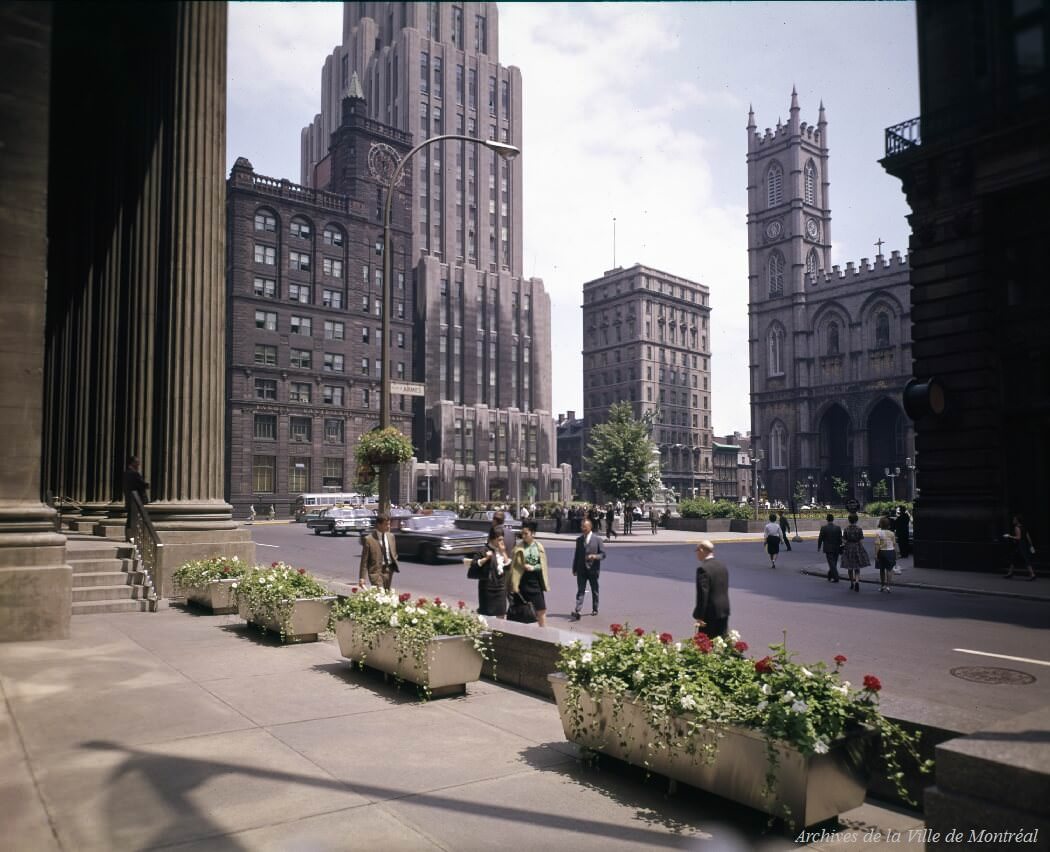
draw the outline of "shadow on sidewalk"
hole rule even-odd
[[[125,757],[107,779],[112,814],[111,837],[118,837],[127,830],[126,823],[135,821],[137,816],[126,807],[127,799],[120,787],[121,783],[148,786],[169,809],[170,817],[166,824],[157,826],[152,838],[138,848],[179,845],[191,841],[209,840],[209,849],[237,852],[248,849],[234,835],[223,830],[193,801],[199,790],[223,775],[227,784],[252,779],[325,791],[351,793],[372,803],[399,799],[430,808],[515,824],[521,828],[507,826],[515,837],[525,833],[536,823],[577,836],[625,841],[655,848],[681,848],[684,832],[699,830],[695,820],[677,819],[661,814],[653,804],[600,784],[589,784],[591,789],[636,808],[637,819],[647,827],[631,827],[588,818],[585,814],[561,815],[490,801],[465,801],[438,793],[413,793],[397,788],[308,776],[217,761],[155,754],[107,741],[91,741],[84,747],[98,751],[122,753]],[[559,770],[579,783],[589,785],[579,766],[570,763]],[[346,810],[361,808],[359,799],[348,800]],[[250,828],[268,824],[263,819]],[[537,768],[548,770],[553,768],[543,764]],[[674,832],[667,835],[654,827]],[[719,831],[734,831],[725,826]]]
[[[312,666],[312,670],[337,680],[342,685],[360,687],[369,691],[392,705],[408,705],[425,703],[418,695],[417,687],[412,683],[401,681],[378,670],[366,667],[362,669],[355,663],[345,659],[341,662],[319,663]]]

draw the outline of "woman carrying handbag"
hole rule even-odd
[[[489,531],[485,554],[472,560],[468,572],[468,578],[478,580],[478,614],[503,618],[507,615],[508,599],[507,590],[511,560],[506,548],[504,526],[494,526]]]
[[[510,590],[512,597],[519,595],[527,602],[534,606],[537,620],[540,627],[546,627],[546,611],[545,592],[550,591],[547,556],[542,544],[534,538],[537,527],[536,521],[526,521],[522,526],[520,543],[515,547],[512,559],[510,577]]]

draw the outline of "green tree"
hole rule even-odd
[[[607,421],[591,428],[584,478],[611,499],[627,502],[649,501],[660,478],[653,460],[653,445],[648,435],[652,427],[652,415],[646,415],[640,420],[635,418],[630,403],[620,402],[610,407]]]
[[[807,483],[796,480],[794,492],[796,507],[807,504],[809,499],[809,489]]]
[[[885,479],[880,479],[875,485],[873,489],[873,495],[876,500],[885,500],[888,495],[888,486]]]
[[[833,489],[837,495],[840,502],[844,502],[849,489],[849,483],[845,480],[838,477],[833,477],[832,479]]]

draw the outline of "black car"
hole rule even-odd
[[[490,529],[495,510],[486,510],[472,513],[468,518],[458,518],[454,521],[456,527],[467,530],[478,530],[486,532]],[[519,533],[521,528],[521,523],[509,516],[509,513],[505,513],[506,515],[504,526]]]
[[[484,553],[487,536],[476,531],[459,529],[452,525],[452,519],[446,516],[426,515],[415,515],[403,519],[395,533],[395,539],[399,557],[415,556],[433,564],[444,558],[462,558]]]

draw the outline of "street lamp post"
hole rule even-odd
[[[900,475],[901,471],[900,467],[898,466],[892,469],[888,467],[885,468],[884,473],[886,477],[890,479],[891,487],[891,501],[895,503],[895,479]]]
[[[516,146],[494,140],[484,140],[461,134],[442,134],[422,141],[403,156],[394,169],[387,183],[383,222],[383,295],[382,304],[380,429],[391,426],[391,381],[389,360],[392,281],[391,215],[394,190],[401,177],[408,162],[418,151],[434,143],[446,141],[462,141],[481,145],[494,151],[504,159],[511,159],[521,153]],[[390,510],[390,464],[380,465],[379,499],[379,511],[385,513]]]

